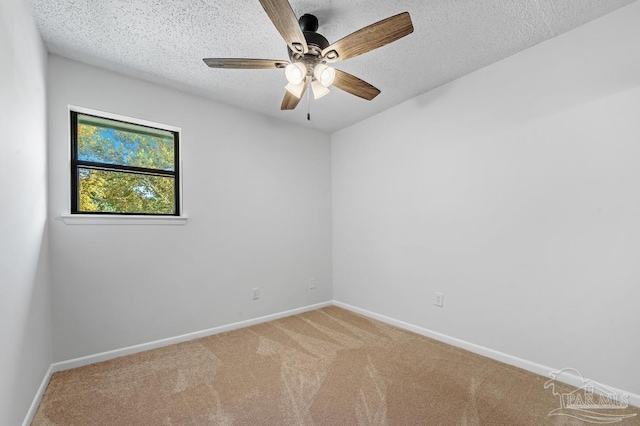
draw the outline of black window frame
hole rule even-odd
[[[70,213],[76,215],[134,216],[173,217],[181,215],[180,180],[180,143],[180,131],[138,123],[134,120],[130,121],[74,110],[70,110],[71,128],[71,204]],[[93,117],[100,119],[162,131],[172,133],[174,138],[174,171],[96,162],[78,160],[78,115]],[[174,181],[174,213],[121,212],[79,211],[79,171],[80,167],[98,170],[133,173],[164,177],[172,177]]]

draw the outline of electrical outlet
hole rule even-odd
[[[444,297],[443,293],[437,292],[435,292],[435,296],[434,305],[439,307],[443,307],[443,301]]]
[[[315,289],[316,287],[316,280],[314,279],[310,279],[309,282],[309,289]]]
[[[252,299],[255,300],[259,299],[260,297],[260,289],[256,287],[252,289]]]

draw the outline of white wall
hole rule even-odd
[[[48,242],[46,225],[47,192],[46,175],[46,52],[26,2],[19,0],[3,0],[0,4],[0,57],[2,61],[0,68],[0,127],[3,133],[0,149],[0,373],[0,425],[21,425],[52,360],[50,290],[48,264]]]
[[[640,261],[640,10],[640,1],[618,11],[490,66],[332,135],[333,187],[333,265],[334,299],[550,367],[575,367],[587,378],[640,394]],[[435,291],[445,293],[443,309],[433,305]]]
[[[216,103],[212,101],[50,55],[49,66],[50,208],[53,283],[54,359],[60,361],[184,334],[321,302],[331,300],[331,213],[330,136]],[[68,105],[70,104],[181,127],[184,210],[189,219],[185,226],[136,225],[132,226],[66,225],[60,219],[69,204],[68,135]],[[261,299],[251,300],[251,287],[261,288]],[[309,290],[308,279],[317,279],[317,289]]]

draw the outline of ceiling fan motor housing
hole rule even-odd
[[[310,45],[318,47],[320,51],[321,51],[330,45],[327,39],[319,33],[307,31],[303,31],[307,45]]]

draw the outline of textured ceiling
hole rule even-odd
[[[363,55],[336,63],[335,67],[363,79],[382,91],[373,101],[366,101],[334,88],[328,96],[310,102],[311,122],[306,121],[307,99],[303,99],[295,111],[280,111],[286,81],[283,70],[233,70],[208,68],[201,60],[206,57],[228,57],[288,60],[286,45],[257,0],[34,0],[30,0],[36,22],[49,51],[58,55],[198,94],[225,103],[328,132],[334,132],[464,75],[578,26],[634,1],[633,0],[434,0],[427,2],[403,0],[290,0],[297,17],[309,12],[319,18],[319,32],[331,43],[365,26],[404,11],[410,12],[415,31],[407,37]]]

